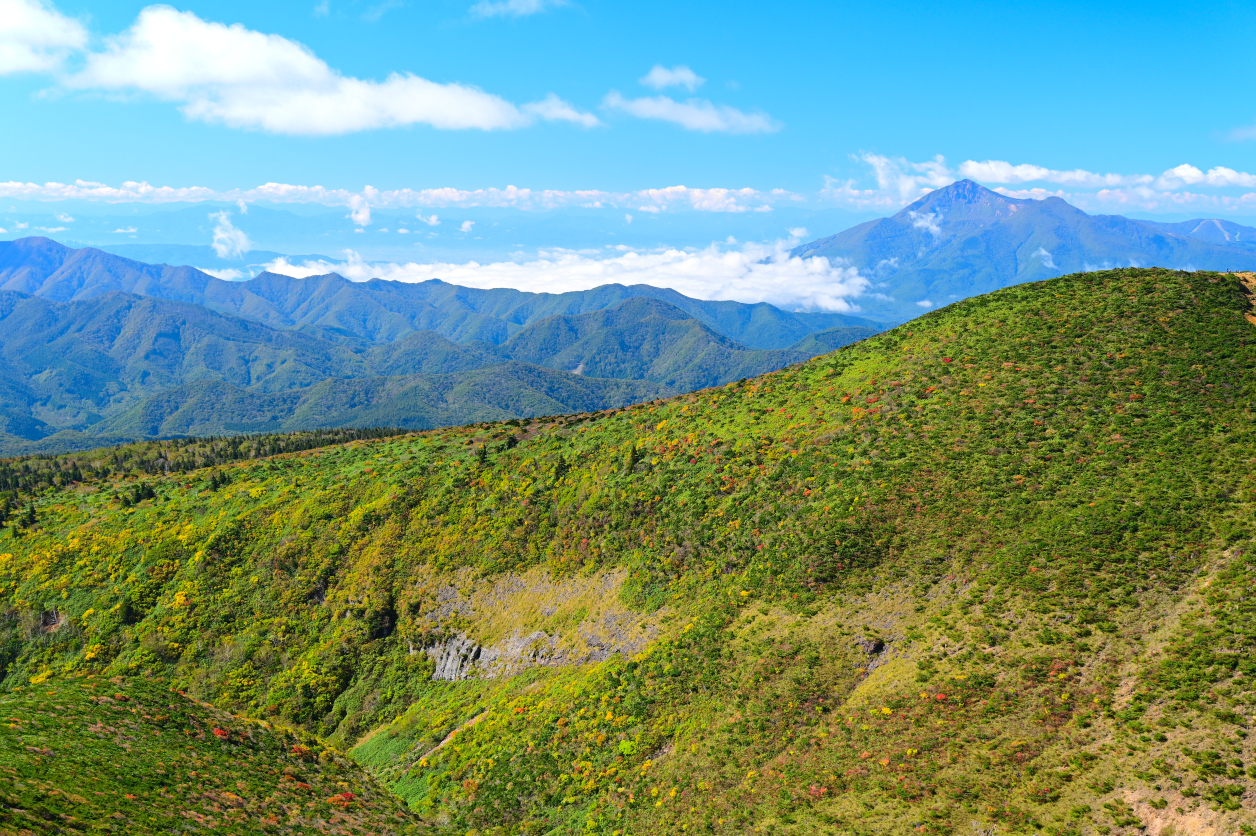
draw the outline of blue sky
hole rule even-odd
[[[1256,114],[1250,44],[1256,41],[1256,6],[1237,3],[918,3],[606,2],[602,0],[314,0],[257,2],[188,0],[173,6],[99,0],[0,0],[0,237],[44,234],[91,245],[197,245],[199,251],[134,251],[135,258],[184,261],[236,279],[258,268],[250,250],[327,256],[294,272],[335,269],[355,278],[452,276],[462,283],[560,289],[618,280],[667,284],[700,296],[836,307],[858,282],[843,265],[789,260],[788,247],[897,209],[962,176],[1017,197],[1060,196],[1088,211],[1167,219],[1225,217],[1256,225]]]
[[[85,74],[86,56],[100,54],[141,20],[146,3],[62,0],[41,5],[81,24],[83,39],[64,48],[62,63],[0,76],[0,98],[9,128],[0,135],[1,182],[144,181],[157,186],[247,189],[270,181],[345,189],[504,188],[625,191],[667,187],[782,189],[817,202],[828,177],[869,188],[872,170],[856,158],[862,153],[919,163],[942,155],[953,173],[962,162],[991,160],[1100,174],[1157,175],[1178,165],[1248,171],[1256,167],[1256,144],[1241,133],[1256,122],[1249,47],[1256,35],[1256,12],[1250,4],[1086,3],[685,3],[513,0],[475,4],[470,0],[308,0],[300,2],[182,2],[174,8],[207,23],[226,23],[302,45],[334,75],[383,83],[393,72],[473,87],[518,108],[554,95],[597,126],[527,116],[513,126],[440,129],[422,123],[383,128],[348,116],[327,135],[309,135],[308,126],[190,113],[189,99],[232,97],[198,75],[201,91],[161,89],[166,77],[189,71],[152,61],[120,81],[116,66]],[[616,93],[627,103],[664,95],[683,105],[693,98],[761,121],[730,130],[697,130],[606,105]],[[686,68],[705,82],[654,89],[639,82],[654,66]],[[1003,184],[1008,188],[1068,188],[1068,183],[1031,181]],[[265,70],[281,76],[289,71],[280,55]],[[114,63],[135,59],[135,44]],[[38,0],[3,0],[28,7]]]

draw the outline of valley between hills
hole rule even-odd
[[[670,834],[1041,834],[1045,836],[1256,835],[1256,656],[1253,388],[1256,374],[1251,275],[1131,268],[1066,275],[973,297],[765,374],[745,372],[689,393],[645,392],[554,417],[522,416],[421,431],[313,430],[303,434],[160,440],[0,462],[7,517],[0,556],[0,831],[17,833]]]

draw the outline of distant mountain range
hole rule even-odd
[[[906,321],[929,309],[1019,283],[1050,278],[1069,273],[1113,267],[1152,266],[1181,269],[1246,270],[1256,266],[1256,229],[1213,218],[1166,224],[1111,215],[1090,215],[1055,196],[1040,200],[1010,198],[965,179],[929,193],[893,216],[863,223],[845,231],[798,246],[793,255],[839,258],[853,265],[873,281],[872,293],[857,300],[866,316],[887,321]]]
[[[267,273],[247,282],[222,281],[193,268],[145,264],[88,248],[70,249],[45,238],[0,243],[0,453],[47,452],[133,438],[269,431],[318,427],[383,425],[419,428],[616,407],[752,376],[810,358],[877,332],[873,322],[836,314],[786,312],[769,305],[700,301],[663,288],[610,285],[584,292],[552,294],[470,289],[444,283],[350,282],[335,274],[302,279]]]

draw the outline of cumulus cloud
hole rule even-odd
[[[551,9],[568,5],[567,0],[480,0],[468,10],[473,17],[481,18],[504,17],[523,17],[533,15]]]
[[[691,99],[685,102],[679,102],[667,96],[642,97],[629,100],[616,91],[611,91],[604,99],[603,106],[610,110],[619,111],[638,118],[670,122],[692,131],[743,134],[768,133],[779,131],[782,125],[764,113],[747,113],[727,105],[717,105],[707,100]]]
[[[1041,246],[1031,255],[1040,259],[1045,268],[1053,269],[1057,269],[1057,267],[1053,260],[1051,253]]]
[[[137,232],[137,228],[133,227],[118,228],[112,231],[115,234],[133,234]]]
[[[212,247],[219,258],[238,258],[252,249],[253,244],[244,232],[233,225],[230,214],[225,210],[220,212],[209,214],[210,219],[217,221],[213,234]]]
[[[59,212],[54,214],[54,216],[59,222],[64,223],[72,223],[75,219],[67,213]]]
[[[85,46],[88,39],[87,31],[81,23],[60,13],[49,3],[39,0],[0,0],[0,75],[24,72],[50,72],[58,69],[67,56]]]
[[[683,65],[676,66],[669,69],[657,63],[646,75],[639,79],[639,83],[657,90],[661,90],[671,86],[683,87],[692,92],[704,83],[705,79],[699,76],[687,66]]]
[[[465,220],[459,227],[460,231],[464,233],[470,233],[474,226],[475,222],[470,220]]]
[[[409,73],[393,73],[380,82],[341,75],[302,44],[280,36],[250,30],[242,25],[211,22],[165,5],[144,8],[128,31],[107,39],[104,50],[87,54],[83,68],[63,82],[69,89],[145,94],[177,104],[188,119],[280,134],[329,135],[418,124],[449,130],[462,129],[499,130],[524,127],[539,120],[569,121],[584,125],[596,124],[596,117],[581,112],[554,96],[521,107],[475,87],[457,83],[437,83]]]
[[[923,308],[928,309],[932,308],[934,304],[931,300],[927,299],[923,299],[916,302],[916,305]]]
[[[439,217],[435,214],[425,217],[421,214],[419,214],[416,219],[429,226],[437,226],[441,223]]]
[[[854,179],[841,181],[826,175],[821,197],[861,209],[888,209],[909,203],[933,190],[949,185],[957,179],[941,155],[922,162],[912,162],[902,157],[890,157],[864,152],[852,158],[866,166],[876,182],[876,188],[859,189]]]
[[[773,303],[790,309],[799,307],[844,312],[858,311],[856,299],[868,289],[868,281],[854,266],[822,257],[800,258],[790,256],[789,249],[799,242],[793,238],[769,243],[746,244],[736,247],[714,244],[702,250],[663,249],[646,252],[629,250],[610,257],[598,257],[568,250],[541,251],[534,260],[486,263],[367,263],[351,251],[342,262],[307,262],[293,265],[283,258],[266,266],[269,271],[300,277],[336,272],[358,282],[373,278],[414,282],[437,278],[456,284],[481,288],[511,287],[523,290],[553,292],[587,289],[610,283],[643,284],[673,288],[694,298]]]

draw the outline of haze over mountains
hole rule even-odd
[[[1117,215],[1090,215],[1055,196],[1038,200],[1007,197],[966,179],[929,193],[890,217],[874,220],[794,248],[793,255],[847,260],[873,281],[872,292],[858,299],[864,314],[878,320],[905,321],[931,308],[1012,285],[1076,272],[1129,266],[1153,266],[1191,270],[1247,270],[1256,264],[1256,229],[1213,218],[1171,223],[1136,220]]]

